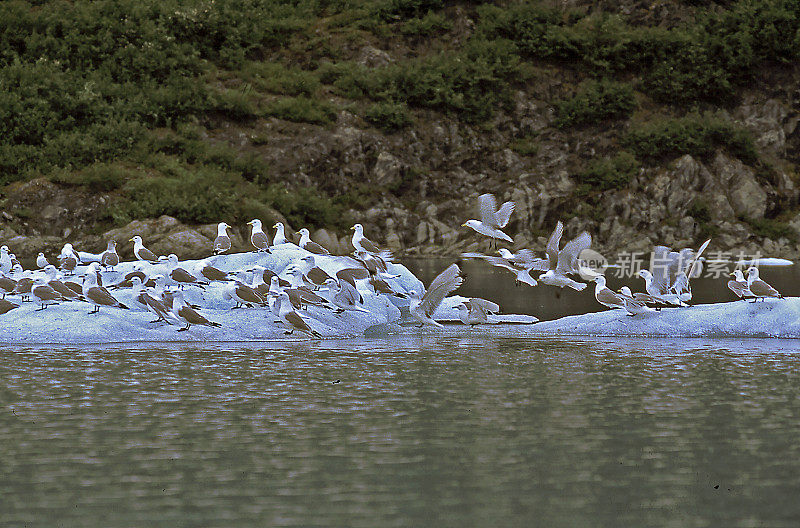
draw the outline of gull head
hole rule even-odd
[[[141,244],[142,242],[142,240],[141,236],[137,235],[135,236],[134,236],[128,241],[134,242],[134,244]]]
[[[309,230],[306,228],[302,228],[297,232],[302,236],[310,236]]]
[[[748,270],[748,279],[752,278],[754,280],[759,278],[759,272],[757,267],[750,267]]]
[[[353,230],[358,234],[363,235],[363,226],[359,223],[355,223],[351,228],[351,230]]]
[[[640,277],[646,280],[649,278],[652,278],[652,275],[648,270],[643,269],[638,272],[639,277]]]
[[[627,286],[622,286],[624,287],[620,288],[619,293],[620,293],[629,297],[632,297],[632,293],[629,287]]]
[[[474,229],[478,226],[482,224],[477,220],[472,219],[467,221],[463,224],[462,223],[462,227],[470,227]]]
[[[281,222],[276,222],[272,227],[275,229],[282,229],[284,228],[284,224]]]
[[[501,248],[498,250],[498,254],[502,257],[506,259],[509,259],[513,257],[513,254],[506,248]]]

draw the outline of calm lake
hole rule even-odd
[[[468,329],[452,326],[415,336],[318,342],[80,347],[3,347],[0,351],[0,526],[133,527],[151,526],[434,527],[565,526],[796,527],[800,519],[800,342],[775,340],[661,340],[523,338],[515,325]],[[542,288],[516,289],[512,282],[469,269],[469,281],[484,281],[482,295],[491,298],[510,288],[502,303],[506,311],[525,311],[549,318],[571,307],[592,310],[590,290],[555,297]],[[524,302],[533,294],[548,312]]]

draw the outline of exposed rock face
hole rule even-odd
[[[122,258],[133,258],[133,245],[129,240],[135,235],[141,236],[145,245],[157,255],[167,255],[174,252],[180,258],[200,258],[210,255],[213,244],[213,239],[206,236],[199,231],[187,227],[174,218],[167,216],[162,216],[157,219],[141,221],[136,220],[121,228],[109,231],[102,235],[103,240],[116,240],[118,244],[117,250]],[[216,224],[213,228],[214,237],[216,235]]]

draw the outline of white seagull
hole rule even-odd
[[[513,239],[501,230],[508,224],[508,223],[515,206],[514,202],[505,202],[498,210],[495,196],[487,193],[479,196],[479,212],[480,220],[469,220],[461,225],[464,227],[469,227],[479,233],[489,237],[496,243],[496,239],[501,239],[511,243]]]
[[[414,290],[409,292],[410,302],[409,310],[412,315],[419,323],[420,328],[426,324],[438,327],[443,327],[440,323],[436,322],[432,317],[438,307],[447,295],[459,287],[463,282],[463,278],[460,274],[460,269],[457,264],[452,264],[436,277],[431,283],[427,291],[420,297],[420,293]]]

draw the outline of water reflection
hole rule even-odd
[[[0,366],[0,437],[4,477],[0,482],[0,524],[87,526],[197,525],[212,526],[502,526],[560,525],[791,526],[800,515],[796,500],[800,487],[800,404],[800,352],[796,343],[785,341],[697,341],[521,339],[510,329],[496,328],[489,335],[448,332],[390,340],[335,341],[315,344],[176,346],[149,348],[16,348],[3,351]]]

